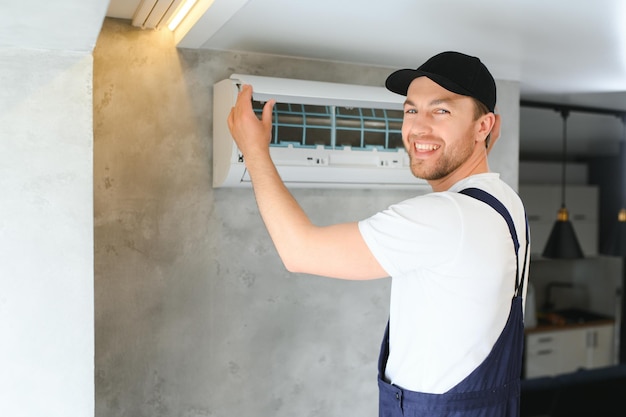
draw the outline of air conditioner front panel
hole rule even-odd
[[[266,101],[274,98],[277,102],[319,105],[338,105],[348,107],[363,107],[402,110],[405,97],[391,92],[383,87],[367,86],[305,80],[287,79],[259,76],[238,74],[234,74],[229,77],[239,85],[248,84],[253,86],[253,98],[259,101]]]
[[[277,99],[273,114],[272,139],[270,145],[270,154],[284,182],[290,187],[357,188],[430,188],[425,181],[416,179],[411,173],[408,156],[404,150],[401,136],[402,112],[397,109],[401,105],[396,95],[380,87],[368,87],[310,81],[275,79],[267,77],[246,76],[234,74],[230,79],[222,80],[214,85],[213,153],[213,187],[235,187],[250,186],[250,179],[245,168],[243,157],[231,137],[227,124],[227,117],[236,100],[241,83],[252,83],[255,93],[252,105],[259,117],[263,107],[263,101],[272,98]]]
[[[301,188],[327,188],[376,189],[382,188],[389,189],[412,189],[419,190],[430,189],[427,183],[412,176],[405,171],[395,170],[380,171],[376,179],[372,178],[370,170],[363,168],[335,167],[321,167],[313,171],[294,166],[279,166],[278,171],[288,187]],[[245,170],[241,186],[249,186],[251,179]]]

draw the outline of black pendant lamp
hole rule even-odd
[[[609,240],[605,244],[601,251],[604,255],[621,256],[626,256],[626,170],[626,112],[622,117],[624,135],[624,139],[620,144],[620,176],[621,204],[621,208],[618,213],[617,222],[611,232]]]
[[[558,212],[557,219],[550,234],[542,255],[547,258],[562,259],[576,259],[584,257],[583,253],[577,238],[572,224],[569,219],[569,214],[565,204],[566,160],[567,149],[566,145],[567,141],[567,118],[569,115],[569,110],[565,109],[561,109],[561,113],[563,121],[562,172],[561,195],[561,207]]]

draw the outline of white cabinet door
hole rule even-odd
[[[560,207],[560,200],[561,196],[559,190],[552,185],[519,185],[519,194],[524,204],[529,221],[550,224],[556,219],[557,212]]]
[[[566,206],[569,211],[571,222],[597,222],[598,218],[599,191],[597,186],[591,186],[574,185],[566,187]]]
[[[587,338],[588,350],[587,368],[595,368],[613,365],[614,357],[613,351],[614,347],[614,328],[611,324],[606,326],[599,326],[588,330]]]
[[[585,332],[577,330],[559,330],[561,331],[545,332],[526,335],[526,367],[525,371],[526,378],[531,378],[543,376],[551,376],[574,371],[584,366],[587,359]]]
[[[533,378],[543,376],[552,376],[564,373],[573,372],[580,369],[591,369],[599,367],[613,365],[613,341],[614,329],[612,323],[607,325],[572,328],[562,330],[531,333],[526,335],[525,360],[525,378]]]
[[[526,336],[525,361],[525,374],[526,378],[532,378],[549,375],[555,375],[560,371],[556,359],[558,356],[558,334],[554,332],[531,333]]]
[[[561,331],[557,332],[559,335],[559,341],[560,349],[558,358],[556,358],[558,365],[558,373],[564,373],[573,372],[586,367],[588,354],[587,343],[587,334],[585,329],[574,329],[576,330]]]

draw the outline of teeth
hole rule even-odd
[[[432,151],[436,150],[440,148],[440,145],[430,144],[423,144],[415,143],[415,149],[418,151]]]

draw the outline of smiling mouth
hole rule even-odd
[[[429,152],[437,150],[441,147],[441,145],[431,144],[414,143],[414,147],[417,152]]]

